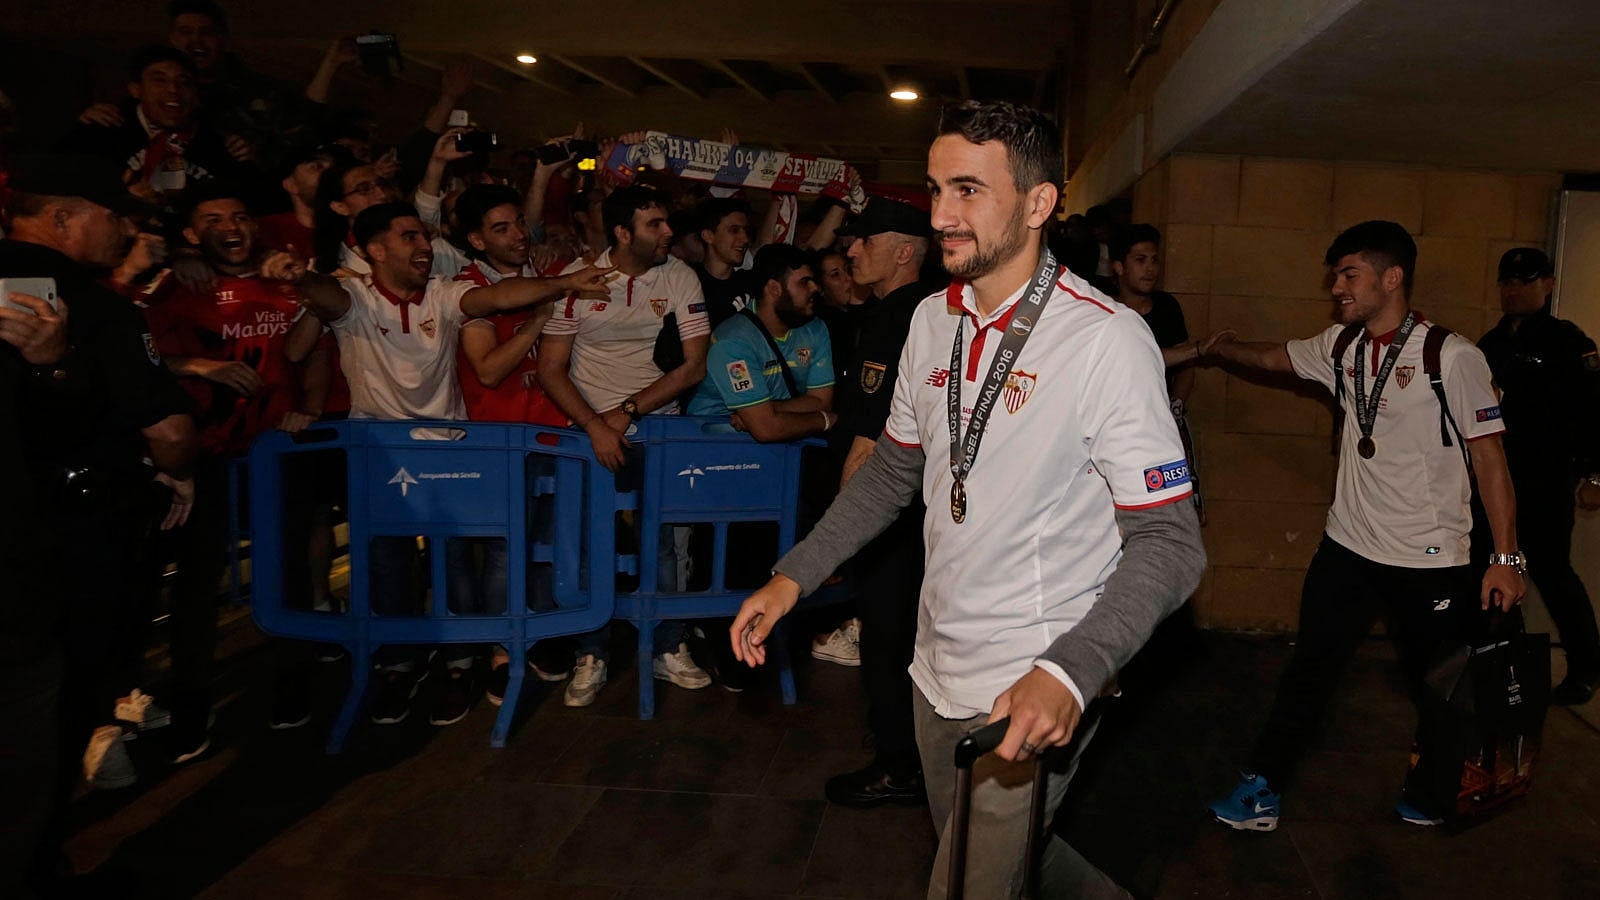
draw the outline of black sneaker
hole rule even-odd
[[[494,666],[487,678],[485,686],[485,697],[493,706],[500,707],[503,703],[504,695],[508,687],[510,666],[509,662],[503,662]]]
[[[554,638],[538,641],[533,647],[529,655],[529,664],[534,675],[542,681],[550,683],[557,683],[567,680],[571,675],[575,658],[573,645],[569,639]]]
[[[875,762],[860,770],[831,777],[825,784],[825,793],[830,802],[857,808],[869,808],[882,805],[921,806],[927,802],[921,771],[916,771],[903,775],[894,775]]]
[[[465,718],[471,710],[477,696],[475,676],[470,668],[449,670],[444,684],[435,700],[430,716],[430,724],[441,726],[453,724]]]
[[[410,710],[410,702],[416,695],[420,684],[426,678],[427,666],[417,666],[408,671],[394,670],[379,671],[378,691],[371,704],[370,719],[374,724],[387,725],[400,723],[408,717]]]
[[[1592,674],[1573,674],[1568,675],[1551,693],[1551,702],[1558,705],[1575,706],[1586,704],[1592,697],[1600,684],[1600,675]]]
[[[304,690],[281,684],[275,692],[268,722],[269,729],[277,731],[294,729],[305,725],[310,722],[312,716],[308,697]]]

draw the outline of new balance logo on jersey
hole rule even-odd
[[[925,382],[926,385],[938,388],[945,388],[949,377],[949,370],[944,368],[934,368],[929,374]]]
[[[1448,610],[1452,602],[1450,598],[1443,598],[1434,602],[1433,607],[1433,611],[1439,612]]]

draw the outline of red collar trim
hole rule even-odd
[[[418,305],[423,301],[425,290],[419,290],[409,297],[400,297],[385,289],[377,279],[373,277],[372,282],[373,287],[384,299],[397,306],[401,306],[405,304]]]

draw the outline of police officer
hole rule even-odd
[[[7,240],[0,241],[0,279],[52,279],[67,315],[65,352],[52,363],[32,366],[20,403],[27,427],[26,462],[44,511],[34,528],[57,537],[65,548],[59,571],[52,573],[68,635],[61,695],[61,787],[70,788],[78,757],[100,726],[109,728],[117,695],[129,685],[118,683],[119,668],[150,616],[144,536],[158,516],[151,515],[152,480],[160,480],[171,493],[162,524],[170,528],[185,519],[194,495],[189,473],[197,439],[186,396],[161,363],[138,308],[102,284],[101,278],[124,259],[136,231],[129,217],[150,209],[127,192],[116,166],[94,158],[64,154],[22,161],[10,185],[16,192],[8,204]],[[115,781],[132,782],[131,766],[125,766]]]
[[[1567,677],[1551,694],[1555,703],[1584,704],[1600,685],[1600,639],[1589,597],[1570,560],[1575,500],[1586,509],[1600,509],[1600,361],[1595,343],[1572,323],[1552,316],[1553,265],[1539,249],[1517,248],[1502,255],[1497,275],[1504,317],[1479,342],[1500,391],[1506,427],[1505,448],[1517,498],[1517,527],[1528,570],[1560,633],[1567,658]]]
[[[923,564],[922,503],[916,502],[901,512],[896,522],[859,552],[853,560],[860,594],[876,601],[861,604],[860,663],[869,705],[869,723],[875,742],[875,760],[865,768],[830,778],[824,789],[830,802],[861,808],[886,804],[919,806],[925,803],[921,768],[913,731],[912,685],[908,672],[913,653]],[[845,424],[853,438],[843,466],[844,483],[867,461],[884,430],[895,389],[898,364],[916,306],[942,285],[926,283],[920,276],[932,233],[929,214],[907,204],[883,198],[872,198],[857,221],[839,231],[839,235],[856,239],[848,249],[852,280],[873,292],[862,320],[854,376],[841,384]]]

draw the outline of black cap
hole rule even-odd
[[[8,186],[17,192],[49,196],[82,198],[124,216],[155,214],[158,209],[130,193],[122,178],[123,166],[101,157],[83,154],[50,154],[20,158],[17,162]]]
[[[1506,252],[1500,260],[1498,270],[1498,280],[1503,281],[1511,279],[1527,282],[1553,275],[1553,265],[1545,253],[1535,248],[1517,248]]]
[[[930,237],[933,233],[930,213],[919,209],[906,203],[881,197],[874,197],[869,199],[862,213],[851,223],[839,229],[837,235],[852,237],[866,237],[887,232],[893,232],[916,237]]]

